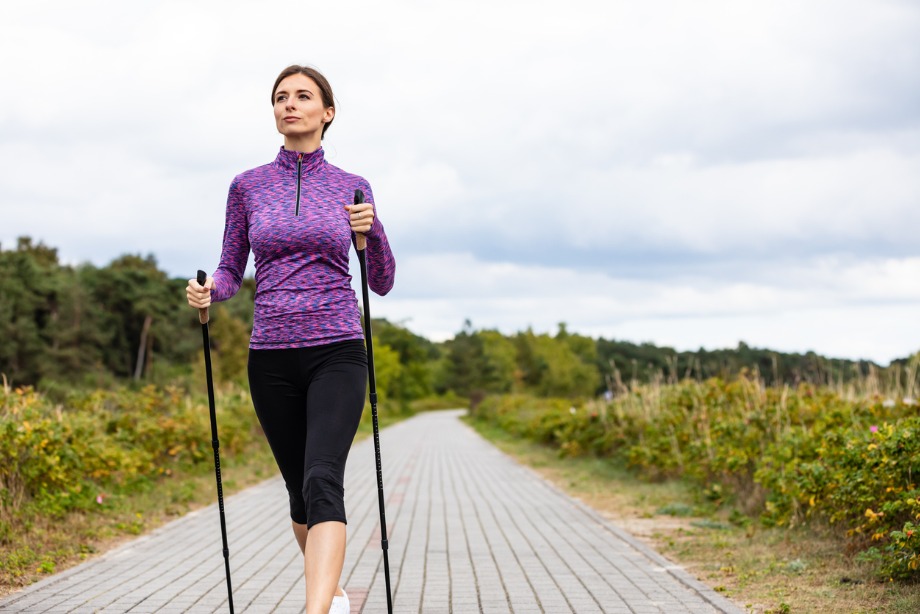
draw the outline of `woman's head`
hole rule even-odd
[[[278,130],[287,137],[295,137],[321,129],[320,138],[324,136],[326,131],[333,121],[335,113],[333,93],[328,81],[318,70],[307,66],[293,65],[284,69],[276,79],[272,92],[272,102]]]

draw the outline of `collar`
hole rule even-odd
[[[324,161],[324,151],[322,147],[312,152],[308,153],[287,150],[282,146],[275,160],[275,164],[285,170],[296,172],[298,160],[301,156],[301,173],[306,174],[315,171],[323,165]]]

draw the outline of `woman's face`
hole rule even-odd
[[[278,131],[287,137],[299,138],[314,135],[321,135],[323,126],[334,117],[334,108],[324,106],[320,90],[316,83],[310,78],[305,75],[298,73],[285,78],[279,84],[274,96],[274,114]]]

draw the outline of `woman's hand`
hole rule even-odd
[[[360,234],[364,234],[369,231],[373,223],[375,215],[373,205],[369,203],[345,205],[345,209],[350,213],[350,225],[353,232]]]
[[[194,279],[190,279],[186,289],[188,302],[191,307],[198,309],[207,308],[211,303],[211,293],[214,283],[212,277],[208,277],[203,287]]]

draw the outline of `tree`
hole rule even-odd
[[[545,335],[535,335],[531,334],[526,340],[532,346],[531,353],[536,359],[540,376],[535,386],[536,392],[542,396],[557,396],[566,397],[593,396],[598,388],[600,377],[593,363],[586,363],[572,350],[566,339],[555,339]]]
[[[482,340],[472,331],[470,326],[465,326],[463,330],[445,344],[447,352],[447,387],[459,395],[469,397],[474,391],[481,390],[482,372]]]
[[[427,339],[413,333],[401,325],[390,322],[384,319],[373,319],[373,330],[376,350],[378,344],[386,345],[395,352],[400,368],[391,392],[391,398],[407,401],[424,397],[432,394],[435,387],[435,369],[440,353],[436,345]]]
[[[49,363],[47,351],[49,345],[48,328],[57,316],[60,302],[57,251],[40,243],[35,245],[29,237],[19,237],[15,250],[5,251],[0,250],[0,371],[6,374],[12,381],[24,384],[35,384],[41,376],[43,366]]]
[[[517,353],[513,342],[496,330],[484,330],[476,333],[480,340],[481,356],[481,365],[479,371],[479,387],[490,393],[506,393],[512,391],[515,387],[520,388],[520,374],[517,364]]]
[[[105,308],[106,326],[114,330],[111,346],[105,356],[106,367],[118,376],[127,377],[134,373],[138,357],[144,355],[144,348],[139,347],[145,322],[149,317],[152,323],[150,332],[153,336],[150,354],[159,351],[168,353],[170,348],[168,340],[179,335],[181,318],[179,310],[183,308],[189,311],[175,295],[166,274],[158,269],[154,256],[124,255],[98,271],[90,282],[91,297]]]
[[[386,344],[374,344],[375,375],[377,388],[381,400],[400,399],[399,383],[403,368],[399,360],[398,353]]]

